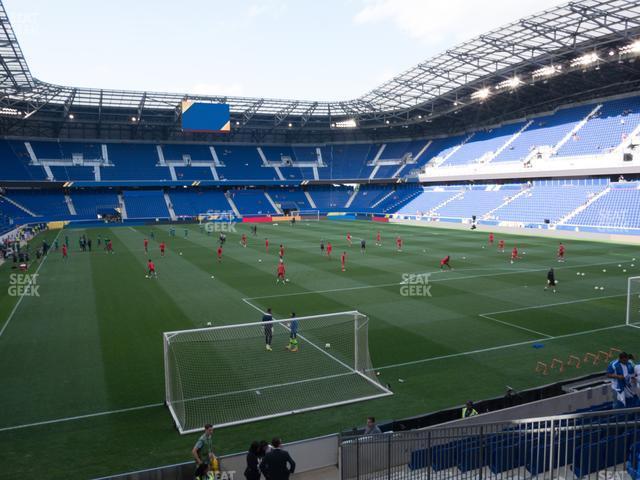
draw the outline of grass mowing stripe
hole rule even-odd
[[[376,370],[380,370],[396,368],[421,364],[436,361],[488,352],[532,344],[539,342],[555,340],[567,338],[620,328],[629,326],[625,324],[617,325],[568,334],[519,342],[511,344],[492,347],[457,353],[434,357],[430,357],[402,363],[388,365],[376,368]]]
[[[253,297],[247,297],[248,300],[257,300],[282,297],[303,295],[329,293],[352,290],[368,289],[373,288],[383,288],[392,286],[403,285],[403,281],[385,284],[367,285],[352,287],[341,288],[313,291],[299,292]],[[527,273],[532,273],[545,271],[549,268],[542,268],[538,269],[533,269],[494,273],[488,274],[472,275],[457,277],[453,277],[442,279],[430,279],[429,282],[440,282],[471,279],[486,277],[491,277]],[[584,268],[598,266],[610,265],[616,262],[608,262],[606,263],[599,263],[558,267],[555,270],[561,269]],[[436,274],[442,272],[440,270],[429,272],[420,272],[423,274]],[[468,269],[472,271],[477,269]]]
[[[22,301],[25,295],[26,291],[23,292],[11,311],[8,317],[3,326],[0,330],[0,338],[1,338],[14,316]],[[49,255],[47,255],[42,261],[39,265],[34,274],[37,275],[44,264]],[[54,240],[55,243],[61,231],[59,231]]]

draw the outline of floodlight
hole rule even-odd
[[[474,99],[478,99],[483,100],[489,97],[490,93],[490,89],[487,87],[485,87],[473,93],[471,96]]]

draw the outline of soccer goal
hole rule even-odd
[[[291,331],[287,320],[230,325],[164,333],[164,355],[166,403],[181,434],[199,431],[206,422],[221,427],[335,406],[386,396],[393,394],[379,382],[371,363],[368,344],[368,317],[356,311],[298,318],[298,351],[294,353],[286,349]],[[265,331],[270,327],[272,334],[272,351],[266,350]]]
[[[306,221],[319,221],[320,219],[320,214],[319,210],[315,209],[313,210],[302,210],[298,211],[298,214],[301,220]]]
[[[626,323],[627,325],[640,326],[640,276],[633,277],[629,277],[628,280],[627,302]]]

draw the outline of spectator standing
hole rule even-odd
[[[376,417],[370,416],[368,417],[367,418],[367,424],[365,428],[364,434],[367,435],[381,434],[382,433],[381,429],[377,426],[375,418]]]
[[[474,406],[473,401],[469,400],[462,409],[462,419],[478,415],[478,413]]]
[[[196,479],[203,478],[207,475],[210,466],[215,457],[213,449],[213,441],[212,437],[213,431],[213,426],[207,423],[204,427],[204,433],[199,438],[192,450],[192,454],[195,460],[197,467],[196,466],[195,477]]]
[[[261,445],[258,441],[254,441],[250,446],[246,458],[247,466],[244,473],[246,480],[260,480],[261,476],[259,467],[260,459],[264,454],[262,449],[261,451]]]
[[[288,480],[290,476],[295,472],[295,467],[296,465],[289,453],[281,448],[282,443],[280,438],[274,438],[271,443],[272,447],[271,451],[266,454],[260,465],[260,469],[267,480]]]

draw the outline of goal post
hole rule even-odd
[[[628,277],[627,295],[626,316],[626,325],[640,326],[640,276]]]
[[[320,219],[320,211],[317,209],[312,209],[310,210],[299,210],[297,213],[301,220],[306,221],[319,221]]]
[[[296,318],[298,325],[297,335],[298,347],[296,353],[287,349],[291,333],[289,319],[211,327],[163,333],[166,404],[180,433],[184,434],[201,430],[204,424],[210,423],[217,427],[230,426],[275,417],[347,404],[392,395],[391,391],[380,383],[371,363],[368,341],[368,317],[356,311]],[[272,352],[266,349],[266,332],[270,328],[272,335]]]

